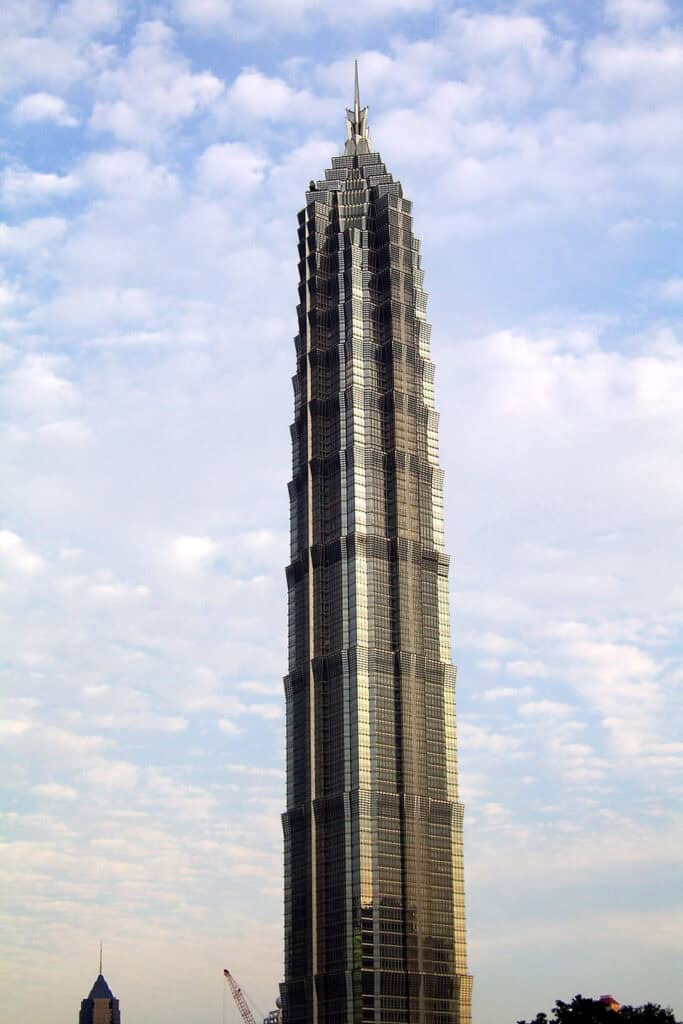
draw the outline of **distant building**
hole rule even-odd
[[[118,1000],[114,996],[104,976],[100,973],[97,977],[87,998],[82,1000],[79,1018],[79,1024],[120,1024],[121,1020]]]

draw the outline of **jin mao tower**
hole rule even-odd
[[[461,805],[458,800],[454,700],[455,672],[450,653],[447,556],[444,552],[442,474],[438,460],[437,421],[419,243],[412,231],[411,205],[369,141],[367,108],[360,108],[357,69],[354,109],[347,111],[347,142],[319,182],[311,181],[298,229],[300,279],[292,435],[291,558],[287,571],[289,598],[289,670],[285,680],[287,716],[287,807],[283,817],[285,844],[285,979],[282,988],[285,1024],[469,1024],[472,983],[466,967]]]

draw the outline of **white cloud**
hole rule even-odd
[[[490,654],[497,655],[508,653],[515,650],[519,642],[492,632],[488,632],[477,635],[470,635],[464,634],[458,639],[461,645],[484,651]]]
[[[606,13],[608,17],[622,27],[636,31],[658,25],[667,19],[671,13],[669,5],[663,0],[606,0]]]
[[[70,112],[68,106],[62,98],[53,94],[41,92],[24,96],[16,105],[14,109],[14,117],[19,123],[52,122],[62,126],[74,126],[79,122]]]
[[[267,164],[267,160],[260,154],[243,143],[224,143],[213,145],[204,150],[197,162],[197,170],[200,187],[209,191],[228,191],[244,192],[259,186],[264,180]]]
[[[458,727],[460,745],[466,751],[483,751],[495,755],[501,755],[518,749],[521,741],[515,737],[509,736],[494,732],[469,720],[461,720]]]
[[[668,302],[677,303],[683,301],[683,277],[672,277],[659,282],[653,283],[652,290],[655,295],[662,300]]]
[[[0,41],[0,92],[10,92],[25,83],[43,83],[56,86],[63,86],[78,80],[86,74],[88,67],[87,61],[78,49],[68,42],[37,35],[17,35],[9,34]]]
[[[93,434],[86,425],[77,419],[68,418],[66,419],[58,419],[42,425],[38,428],[37,436],[44,440],[53,442],[58,445],[85,445],[93,439]]]
[[[177,53],[174,35],[170,28],[159,21],[149,21],[138,27],[128,58],[115,69],[102,71],[98,86],[98,96],[91,119],[92,128],[110,133],[124,142],[134,142],[142,146],[160,144],[166,132],[176,125],[210,108],[223,91],[223,83],[210,72],[192,72],[188,61]]]
[[[28,574],[39,572],[44,566],[44,561],[41,557],[30,550],[20,536],[8,529],[0,529],[0,564],[13,571]]]
[[[226,766],[228,771],[236,774],[249,775],[261,778],[274,778],[281,779],[285,776],[281,769],[270,768],[258,765],[235,763],[231,763]]]
[[[509,687],[497,687],[485,691],[482,695],[482,699],[486,701],[491,702],[509,698],[524,698],[530,696],[533,691],[528,687],[521,687],[517,688]]]
[[[5,282],[0,279],[0,313],[2,310],[15,305],[21,301],[21,294],[15,284]]]
[[[554,719],[555,718],[565,718],[575,710],[572,705],[556,701],[548,700],[541,700],[524,703],[520,706],[519,713],[525,717],[544,718]]]
[[[218,27],[226,27],[230,25],[233,13],[233,5],[232,0],[175,0],[174,7],[177,17],[184,23],[199,31],[212,30]]]
[[[292,33],[304,34],[311,30],[319,21],[337,23],[346,19],[349,14],[344,8],[318,0],[175,0],[174,9],[177,17],[196,31],[206,33],[216,29],[250,35],[267,31],[273,25]],[[434,6],[434,0],[370,0],[354,10],[354,19],[362,21],[368,21],[406,14],[428,11]]]
[[[7,167],[3,173],[0,191],[5,202],[11,206],[21,204],[35,204],[49,202],[53,197],[68,196],[78,188],[78,179],[70,174],[62,175],[50,172],[46,173],[34,171],[24,167]]]
[[[59,373],[65,361],[61,358],[44,353],[27,354],[16,367],[8,374],[5,384],[6,401],[11,408],[24,416],[53,419],[56,415],[61,418],[65,410],[70,410],[79,403],[79,394],[74,384]]]
[[[111,32],[118,28],[126,10],[125,0],[71,0],[60,5],[55,19],[53,31],[77,38],[86,37]]]
[[[589,700],[603,717],[603,723],[609,731],[617,751],[629,758],[647,753],[655,742],[655,722],[663,702],[662,688],[658,680],[660,666],[650,654],[631,644],[602,642],[591,638],[590,630],[579,628],[571,631],[565,647],[572,663],[568,675],[585,700]]]
[[[217,723],[220,730],[224,734],[233,736],[238,734],[242,731],[235,723],[228,719],[220,718]]]
[[[266,695],[276,695],[281,696],[282,692],[282,685],[280,682],[274,683],[266,683],[258,681],[246,681],[238,683],[238,689],[241,691]]]
[[[276,720],[282,717],[283,711],[283,706],[279,704],[265,703],[255,703],[247,706],[247,711],[250,713],[268,720]]]
[[[7,736],[19,736],[27,732],[33,727],[30,721],[18,719],[0,719],[0,734]]]
[[[80,175],[84,182],[113,196],[122,198],[127,197],[150,201],[173,198],[179,193],[178,182],[174,174],[161,164],[152,163],[146,155],[134,149],[120,149],[103,152],[92,152],[86,158],[80,168]]]
[[[76,800],[78,796],[78,792],[74,787],[56,783],[46,783],[35,785],[31,788],[31,792],[35,795],[50,800],[66,800],[71,801]]]
[[[600,784],[607,775],[609,765],[605,759],[598,756],[590,744],[577,742],[572,735],[571,723],[565,723],[570,727],[565,733],[558,731],[556,725],[551,726],[545,738],[545,742],[548,753],[549,764],[559,771],[568,783],[581,786]],[[547,717],[552,721],[556,716],[551,711],[542,717]]]
[[[195,571],[210,565],[220,551],[220,545],[209,537],[188,535],[184,535],[176,538],[173,542],[171,548],[171,557],[177,567],[187,571]]]
[[[60,241],[64,236],[68,225],[64,218],[51,216],[31,219],[15,225],[0,223],[0,249],[6,252],[26,254],[36,259],[41,250],[48,249],[51,244]]]
[[[88,592],[92,598],[98,602],[109,604],[132,598],[137,599],[149,597],[150,592],[149,588],[143,585],[131,585],[120,581],[108,580],[101,582],[97,582],[88,587]]]
[[[230,87],[221,106],[222,123],[229,124],[236,120],[251,119],[281,121],[279,120],[314,121],[325,104],[308,91],[294,89],[283,78],[268,76],[256,69],[245,69],[238,76]]]
[[[548,668],[543,662],[536,660],[515,660],[506,663],[506,672],[510,675],[523,678],[546,678],[549,674]]]
[[[122,288],[103,284],[99,286],[85,286],[65,287],[54,299],[45,303],[36,316],[36,321],[48,326],[57,318],[67,329],[80,330],[96,337],[99,328],[105,323],[110,327],[134,325],[146,326],[158,322],[157,313],[159,298],[153,294],[138,288]]]
[[[679,34],[667,33],[663,38],[644,39],[635,35],[624,41],[608,35],[588,43],[584,56],[587,66],[597,79],[606,85],[624,88],[628,86],[642,90],[636,97],[640,103],[655,96],[660,96],[669,101],[673,90],[679,87],[683,77],[683,66],[681,60],[683,49],[683,40]]]
[[[125,712],[106,715],[95,715],[93,719],[95,726],[100,729],[133,730],[153,731],[165,733],[178,733],[183,732],[187,729],[188,721],[180,716],[170,716],[146,711],[129,713]]]
[[[100,759],[96,759],[85,768],[82,773],[84,779],[93,786],[116,790],[118,789],[129,790],[135,788],[138,782],[138,770],[135,765],[121,761]]]

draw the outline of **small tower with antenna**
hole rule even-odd
[[[79,1024],[121,1024],[121,1019],[118,999],[113,994],[103,974],[102,965],[102,944],[100,940],[99,953],[99,973],[87,997],[82,1000],[79,1018]]]

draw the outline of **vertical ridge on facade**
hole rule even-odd
[[[443,534],[443,475],[438,462],[438,429],[419,243],[412,231],[411,205],[371,145],[357,86],[344,155],[334,157],[322,180],[311,183],[299,221],[299,294],[290,493],[291,555],[287,573],[289,597],[289,670],[285,680],[287,719],[287,806],[283,818],[285,846],[285,979],[282,989],[285,1024],[470,1024],[471,984],[466,962],[461,805],[458,800],[455,725],[455,667],[451,664],[447,558]]]

